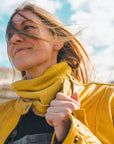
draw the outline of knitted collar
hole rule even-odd
[[[21,80],[16,82],[12,84],[12,89],[15,90],[16,90],[18,96],[22,98],[26,101],[27,100],[32,101],[32,110],[38,115],[42,116],[46,113],[47,109],[48,108],[50,103],[55,97],[57,93],[58,92],[62,90],[62,86],[64,81],[64,78],[68,77],[67,76],[67,74],[71,74],[71,70],[70,66],[66,63],[64,62],[60,62],[62,63],[58,63],[54,65],[53,65],[45,71],[43,75],[37,78],[29,80]]]

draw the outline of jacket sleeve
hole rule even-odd
[[[78,110],[76,110],[74,111],[74,115],[69,114],[69,117],[71,121],[71,126],[69,131],[66,137],[62,143],[63,144],[101,144],[101,143],[92,133],[87,126],[87,123],[85,117],[84,110],[82,109]],[[51,144],[56,144],[56,139],[55,132],[54,132]]]

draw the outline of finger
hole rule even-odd
[[[78,105],[80,105],[79,101],[77,101],[68,96],[67,96],[64,94],[60,92],[58,92],[56,96],[57,101],[58,100],[69,101],[73,102]],[[78,94],[77,95],[78,97]]]
[[[48,112],[45,116],[45,118],[47,122],[49,125],[54,127],[54,125],[51,118],[50,120],[48,114]]]
[[[50,103],[50,106],[53,107],[63,106],[68,102],[66,101],[60,100],[54,99],[56,100],[52,100]]]
[[[47,109],[47,113],[51,113],[49,112],[54,113],[72,113],[73,112],[72,108],[66,107],[67,106],[64,106],[60,107],[50,107]]]
[[[56,115],[58,114],[51,112],[49,112],[45,114],[45,118],[48,124],[54,127],[55,127],[55,121],[58,121],[59,123],[59,115],[61,114]]]
[[[73,99],[80,103],[78,93],[75,92],[72,97],[72,99]]]
[[[65,113],[58,113],[58,114],[51,112],[47,113],[46,113],[45,117],[48,124],[55,127],[60,125],[60,123],[67,119],[68,115]]]
[[[80,105],[76,103],[69,101],[68,101],[55,100],[51,101],[50,106],[50,107],[54,108],[55,107],[56,108],[61,107],[66,108],[64,107],[71,109],[72,111],[80,108]]]

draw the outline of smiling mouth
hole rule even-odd
[[[20,49],[22,48],[18,49],[14,52],[14,56],[17,54],[27,50],[33,49],[32,48]]]

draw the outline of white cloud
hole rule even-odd
[[[114,80],[114,49],[113,44],[112,46],[104,50],[103,50],[93,57],[95,62],[96,68],[96,70],[98,75],[101,79],[102,80],[105,82],[109,82],[113,80]]]
[[[85,44],[86,43],[82,43],[84,47],[88,54],[92,55],[93,54],[95,50],[94,50],[93,46]]]
[[[7,0],[3,0],[2,2],[1,0],[0,7],[0,13],[3,14],[9,14],[7,13],[11,14],[14,10],[14,9],[24,2],[26,1],[24,0],[10,0],[12,1]],[[55,9],[57,9],[61,8],[61,4],[58,0],[52,1],[54,0],[30,0],[30,2],[34,3],[42,7],[43,8],[44,8],[53,13],[57,10]]]
[[[107,17],[103,11],[102,12],[90,13],[82,11],[78,11],[78,12],[71,16],[71,19],[77,23],[80,24],[84,24],[82,25],[87,26],[87,31],[83,34],[85,34],[85,38],[87,38],[85,40],[89,42],[91,44],[98,46],[111,44],[114,40],[113,38],[114,32],[114,25],[113,27],[112,23],[114,19],[108,17],[108,14]],[[91,40],[93,41],[90,41]]]
[[[110,1],[104,0],[103,2],[98,0],[83,0],[76,2],[78,1],[72,0],[67,0],[70,2],[72,10],[75,10],[75,12],[72,16],[71,14],[71,20],[77,23],[78,24],[82,24],[85,26],[87,26],[87,32],[86,30],[83,34],[83,39],[85,36],[85,41],[90,44],[97,46],[112,45],[110,44],[114,42],[113,36],[114,34],[114,21],[113,0],[108,0]]]
[[[71,5],[72,10],[76,10],[82,5],[86,2],[88,2],[88,0],[68,0],[68,1]]]
[[[71,15],[71,19],[74,23],[81,24],[84,26],[82,27],[87,27],[80,36],[80,39],[86,43],[88,48],[87,50],[87,52],[89,48],[89,52],[91,54],[96,51],[96,46],[98,50],[96,55],[94,55],[94,58],[98,75],[100,76],[102,80],[107,81],[109,81],[114,80],[114,55],[113,57],[114,51],[114,13],[114,9],[113,0],[102,0],[104,1],[96,0],[82,0],[78,1],[72,0],[68,0],[71,5],[71,9],[75,12]],[[90,51],[91,48],[92,51]],[[102,51],[101,49],[102,47]]]

